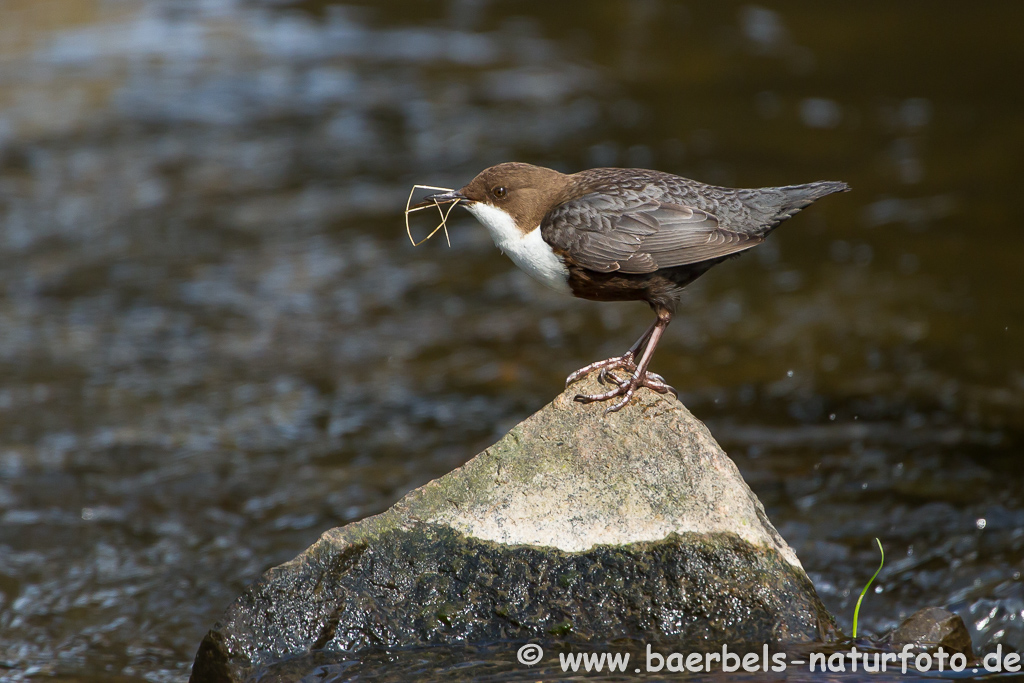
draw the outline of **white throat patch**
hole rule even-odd
[[[539,282],[557,291],[564,293],[572,293],[568,284],[569,271],[561,259],[542,238],[539,225],[526,235],[519,230],[511,216],[503,210],[481,202],[475,202],[465,206],[488,230],[496,246],[504,253],[522,270]]]

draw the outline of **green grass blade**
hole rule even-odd
[[[862,601],[869,588],[882,569],[884,562],[884,550],[878,538],[875,539],[881,554],[881,560],[878,568],[866,584],[861,593],[856,604],[853,619],[852,638],[857,638],[857,628],[859,612]]]

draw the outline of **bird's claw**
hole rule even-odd
[[[666,382],[663,377],[654,373],[647,373],[644,386],[662,394],[671,393],[678,399],[678,391]]]
[[[569,375],[566,380],[566,387],[579,380],[591,372],[597,369],[601,369],[601,373],[600,377],[603,378],[607,376],[607,371],[614,368],[624,368],[631,372],[636,370],[633,352],[627,352],[623,356],[610,358],[602,361],[595,362],[583,367]]]
[[[620,378],[612,372],[612,368],[605,367],[601,369],[598,375],[598,379],[599,383],[604,384],[610,382],[619,385],[623,384],[626,380]]]
[[[577,395],[573,400],[584,404],[608,400],[621,396],[619,400],[606,409],[605,414],[616,412],[628,404],[640,387],[645,387],[662,394],[671,393],[678,398],[678,393],[674,388],[667,384],[661,376],[654,373],[645,372],[641,375],[633,374],[627,379],[620,379],[609,372],[609,367],[604,367],[598,379],[608,379],[617,387],[605,393],[590,395]]]
[[[660,394],[666,391],[657,389],[654,385],[659,385],[667,390],[676,392],[665,380],[661,375],[648,371],[645,376],[649,382],[646,386],[659,391]],[[612,373],[610,368],[603,368],[599,374],[598,379],[600,383],[610,382],[621,386],[630,381],[629,377],[622,379]]]

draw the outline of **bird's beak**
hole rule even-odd
[[[471,201],[459,190],[454,190],[446,192],[439,193],[426,196],[418,203],[410,207],[410,209],[416,209],[439,204],[443,204],[462,201]]]

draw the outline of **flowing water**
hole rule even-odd
[[[848,181],[855,191],[828,198],[780,228],[763,247],[719,267],[692,286],[653,363],[730,452],[846,630],[860,589],[877,565],[877,536],[888,560],[860,615],[863,633],[881,633],[921,606],[944,605],[965,617],[977,648],[1024,648],[1024,248],[1016,204],[1024,163],[1024,44],[1018,39],[1024,5],[1000,1],[955,9],[942,3],[705,3],[652,0],[546,3],[473,0],[344,4],[245,0],[4,0],[0,25],[0,679],[51,676],[78,681],[183,679],[204,632],[248,582],[307,547],[324,530],[382,511],[405,493],[465,461],[556,395],[570,370],[626,349],[652,317],[642,304],[603,304],[558,298],[515,270],[468,215],[450,222],[452,249],[439,237],[416,249],[406,239],[400,213],[412,183],[458,187],[486,165],[515,158],[569,171],[599,165],[652,167],[723,185],[756,186],[831,179]],[[473,653],[472,662],[508,666],[511,650]],[[455,656],[446,661],[446,677],[475,677]],[[378,680],[406,680],[383,659],[373,670]]]

